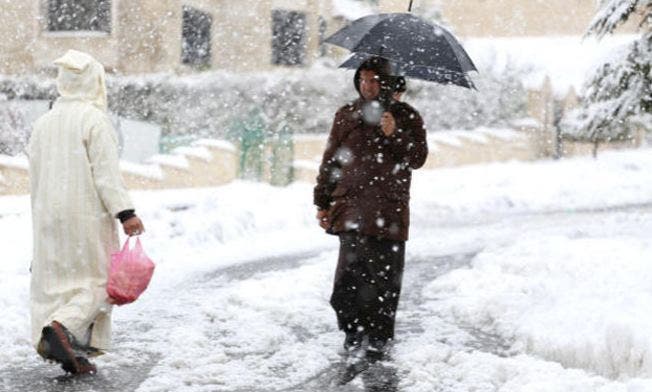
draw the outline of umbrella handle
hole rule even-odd
[[[410,0],[408,10],[408,12],[411,12],[413,3],[413,0]]]

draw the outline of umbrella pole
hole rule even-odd
[[[408,10],[408,12],[411,12],[413,3],[413,0],[410,0]]]

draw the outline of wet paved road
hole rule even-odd
[[[131,359],[122,364],[110,363],[100,368],[99,374],[93,377],[75,378],[68,378],[61,376],[61,369],[43,362],[31,361],[23,367],[0,370],[0,387],[2,391],[76,392],[89,391],[103,392],[124,391],[134,391],[145,380],[159,359],[157,352],[138,352],[125,353]],[[424,301],[421,295],[423,286],[440,276],[454,269],[467,266],[475,254],[461,254],[428,259],[410,260],[404,276],[404,292],[401,301],[397,325],[397,335],[404,337],[422,332],[420,321],[427,310],[421,306]],[[192,282],[192,286],[222,287],[231,283],[249,279],[269,271],[291,270],[300,267],[308,260],[315,257],[319,252],[294,255],[290,257],[277,257],[220,269]],[[373,365],[359,377],[364,381],[365,389],[352,385],[341,387],[335,386],[333,381],[342,367],[341,363],[336,363],[301,384],[284,389],[284,391],[310,392],[319,391],[388,391],[393,389],[383,389],[383,383],[378,384],[378,380],[389,379],[389,383],[398,382],[400,375],[395,367],[390,362]],[[147,333],[153,326],[145,322],[132,322],[128,324],[121,323],[120,330],[130,330],[129,334],[116,334],[115,347],[123,350],[128,350],[130,338],[147,339]],[[479,334],[475,349],[495,350],[495,343]],[[311,330],[295,331],[307,338],[311,338]],[[246,392],[262,392],[268,390],[251,387]]]

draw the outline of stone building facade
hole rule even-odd
[[[110,72],[129,74],[176,71],[190,71],[209,68],[236,71],[250,71],[268,69],[278,66],[300,66],[310,64],[319,54],[320,37],[325,33],[323,24],[331,11],[330,5],[315,0],[35,0],[0,0],[0,36],[5,37],[0,43],[0,74],[30,73],[49,69],[54,58],[66,50],[73,48],[89,52],[100,60]]]

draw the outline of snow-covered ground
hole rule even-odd
[[[529,163],[515,162],[416,172],[413,187],[411,240],[408,244],[404,297],[399,313],[394,361],[403,391],[652,391],[652,314],[652,203],[652,149],[634,151],[605,153],[596,160],[585,158]],[[97,361],[102,373],[130,366],[146,370],[138,383],[140,391],[239,391],[306,390],[337,358],[341,338],[328,302],[337,248],[336,238],[324,235],[315,225],[309,184],[297,184],[284,188],[241,182],[214,189],[136,192],[134,198],[147,230],[142,243],[158,265],[152,285],[136,304],[114,309],[115,350]],[[0,265],[0,309],[4,309],[0,332],[0,376],[39,366],[28,340],[29,263],[31,251],[29,203],[28,197],[0,197],[0,236],[5,254]],[[355,380],[348,390],[360,390],[364,381]],[[0,389],[10,387],[14,381],[0,381]],[[445,269],[439,260],[453,260]]]

